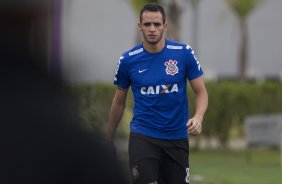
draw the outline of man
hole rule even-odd
[[[176,184],[189,183],[188,140],[188,134],[197,135],[201,133],[202,127],[202,122],[208,103],[208,97],[202,76],[203,72],[190,46],[165,39],[165,34],[167,27],[165,12],[161,6],[154,4],[149,4],[144,6],[140,13],[140,17],[139,28],[143,35],[143,43],[124,53],[119,62],[114,82],[117,87],[109,115],[109,126],[107,134],[107,139],[112,142],[117,127],[123,115],[128,89],[131,85],[135,103],[134,110],[134,115],[130,125],[129,154],[129,161],[133,182],[145,184],[150,183],[157,183]],[[187,78],[196,96],[195,103],[196,111],[194,116],[189,119],[187,93],[186,94]]]

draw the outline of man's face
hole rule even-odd
[[[154,45],[158,43],[163,37],[167,27],[167,23],[163,23],[162,14],[159,12],[150,12],[146,11],[148,12],[143,12],[142,19],[142,21],[138,24],[140,32],[141,31],[142,31],[144,40],[145,41],[150,44]]]

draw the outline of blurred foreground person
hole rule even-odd
[[[80,127],[77,114],[72,101],[68,96],[68,92],[60,80],[51,75],[46,72],[44,64],[46,58],[36,51],[37,47],[31,47],[35,42],[40,43],[41,40],[44,44],[44,34],[39,31],[34,31],[38,22],[33,20],[41,20],[40,25],[45,24],[42,20],[48,11],[44,8],[47,1],[13,1],[0,1],[0,22],[1,26],[0,33],[0,82],[1,86],[0,95],[0,143],[1,147],[0,156],[0,183],[7,184],[27,183],[32,184],[88,184],[101,183],[105,184],[120,183],[126,183],[121,169],[112,150],[104,144],[104,140],[99,135],[99,133],[90,133],[84,130]]]

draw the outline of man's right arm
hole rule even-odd
[[[115,92],[115,96],[114,96],[110,110],[109,117],[109,123],[106,138],[108,141],[112,143],[113,141],[114,135],[122,117],[126,104],[126,99],[128,90],[127,89],[123,89],[118,87]]]

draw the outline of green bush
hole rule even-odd
[[[243,127],[243,123],[246,116],[257,114],[282,113],[282,87],[281,83],[275,82],[254,83],[242,82],[223,81],[218,83],[211,82],[205,83],[209,94],[209,106],[204,121],[204,125],[203,134],[208,137],[217,137],[224,145],[230,137],[235,131],[238,137],[244,135]],[[112,100],[114,96],[115,86],[110,84],[97,83],[99,84],[83,84],[72,87],[75,97],[78,101],[78,106],[83,126],[87,127],[90,131],[98,129],[104,133],[108,125],[108,115]],[[119,126],[117,136],[127,136],[129,131],[129,125],[132,115],[132,111],[134,104],[131,92],[130,90],[127,100],[127,106],[122,121]],[[194,96],[190,87],[188,87],[190,114],[192,115],[194,111]]]
[[[209,136],[214,136],[218,138],[223,144],[226,143],[231,134],[231,130],[235,130],[241,137],[244,133],[243,128],[244,119],[249,115],[259,114],[280,113],[282,112],[282,87],[281,83],[274,82],[254,83],[241,83],[237,82],[223,81],[224,82],[212,83],[207,83],[206,85],[209,95],[209,106],[204,121],[204,135]],[[193,102],[189,105],[193,108]],[[192,102],[193,98],[189,101]]]
[[[83,126],[91,131],[97,131],[105,132],[108,122],[108,115],[113,97],[114,97],[114,86],[109,84],[98,83],[96,84],[82,84],[72,87],[72,93],[78,107],[80,120],[82,125]]]

